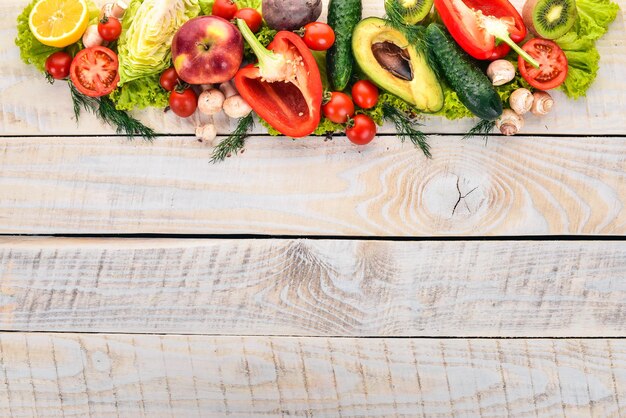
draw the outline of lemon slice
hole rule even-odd
[[[29,25],[33,34],[42,44],[55,47],[64,47],[72,44],[78,41],[82,36],[88,26],[89,16],[88,7],[84,0],[41,0],[36,3],[31,12],[29,18]]]

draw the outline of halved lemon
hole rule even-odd
[[[43,44],[55,47],[64,47],[72,44],[76,42],[81,38],[87,27],[89,22],[89,16],[88,7],[85,0],[41,0],[36,3],[31,12],[29,18],[29,26],[34,36]]]

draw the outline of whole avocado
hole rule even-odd
[[[320,17],[322,10],[322,0],[262,0],[262,7],[263,17],[270,28],[277,30],[296,30],[307,24],[315,21]]]

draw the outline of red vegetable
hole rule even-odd
[[[243,20],[237,19],[237,25],[259,60],[258,66],[249,65],[239,70],[234,79],[238,92],[260,117],[281,133],[295,138],[307,136],[315,130],[320,121],[323,88],[319,71],[315,58],[299,36],[293,32],[280,31],[266,49],[262,46]]]
[[[379,96],[379,90],[374,84],[367,80],[359,80],[353,85],[352,90],[352,97],[355,104],[363,109],[371,109],[377,104]]]
[[[47,72],[52,78],[57,79],[63,79],[67,78],[70,73],[70,68],[72,61],[72,56],[66,52],[59,51],[50,55],[46,60],[45,64],[45,68]]]
[[[260,29],[263,22],[261,14],[256,10],[252,8],[242,8],[236,12],[234,17],[245,20],[248,26],[253,33],[257,33]]]
[[[349,121],[348,126],[346,130],[346,134],[349,140],[355,144],[360,145],[365,145],[372,141],[375,137],[377,130],[375,123],[369,116],[363,114],[359,114]]]
[[[108,17],[104,16],[100,21],[98,25],[98,31],[101,37],[106,41],[113,41],[119,38],[122,31],[122,27],[120,22],[117,18],[113,17]]]
[[[332,122],[342,124],[347,122],[349,118],[353,116],[355,111],[354,103],[348,95],[342,92],[332,92],[329,99],[322,107],[322,111],[325,117],[332,121]]]
[[[161,87],[167,91],[171,91],[175,89],[179,83],[180,79],[179,78],[174,67],[170,67],[163,72],[160,77],[160,83]]]
[[[327,24],[320,22],[313,22],[304,26],[303,40],[310,49],[317,51],[326,51],[335,43],[335,34],[332,28]]]
[[[175,89],[170,93],[169,104],[172,111],[178,116],[184,118],[188,117],[194,114],[197,108],[198,99],[194,91],[190,88],[184,88],[182,89]]]
[[[73,59],[70,69],[70,77],[73,84],[81,93],[90,97],[99,97],[110,94],[117,86],[120,78],[118,70],[119,63],[117,54],[113,51],[105,47],[99,46],[82,49]]]
[[[497,18],[500,22],[506,24],[511,40],[516,43],[521,42],[525,37],[527,32],[521,16],[512,4],[506,0],[434,0],[434,4],[443,22],[454,39],[469,55],[480,60],[494,60],[504,57],[510,49],[505,40],[497,45],[496,37],[491,34],[480,24],[481,14],[487,17]]]
[[[226,20],[232,20],[237,12],[238,8],[233,0],[215,0],[212,9],[212,15],[218,16],[223,18]]]
[[[520,57],[518,59],[518,67],[523,78],[532,86],[541,90],[547,90],[555,88],[559,86],[565,81],[568,71],[568,62],[564,53],[557,44],[549,40],[535,38],[524,44],[523,49],[527,52],[541,64],[538,69],[531,66]]]

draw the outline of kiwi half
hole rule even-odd
[[[433,0],[385,0],[385,10],[388,16],[393,20],[398,21],[400,18],[406,25],[414,25],[420,22],[429,14],[433,4]]]
[[[524,5],[522,13],[524,22],[528,29],[536,35],[545,39],[556,39],[568,32],[577,20],[577,10],[575,0],[528,0]]]

